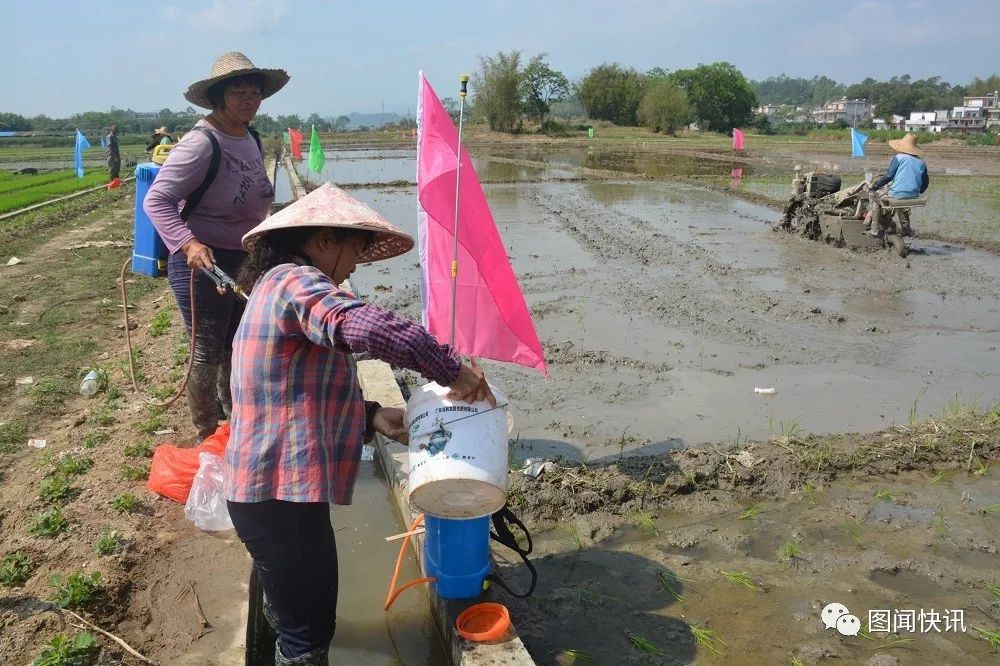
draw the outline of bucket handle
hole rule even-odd
[[[532,594],[537,584],[537,570],[526,556],[532,552],[533,546],[531,536],[525,526],[513,513],[507,505],[492,515],[492,521],[496,532],[490,531],[490,538],[515,551],[521,558],[530,573],[531,581],[527,591],[522,594],[512,590],[498,573],[490,573],[486,578],[499,585],[510,594],[519,598],[526,598]],[[526,549],[520,546],[510,529],[511,523],[520,529],[527,539],[528,543]]]
[[[486,414],[499,409],[503,409],[509,406],[509,402],[507,403],[499,404],[495,407],[479,412],[462,416],[446,422],[435,422],[433,428],[417,434],[413,433],[409,434],[411,438],[419,437],[437,432],[445,427],[463,420]]]

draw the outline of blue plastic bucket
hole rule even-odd
[[[437,578],[433,586],[439,596],[446,599],[465,599],[479,597],[483,590],[483,583],[491,568],[489,557],[489,516],[472,519],[446,519],[425,515],[424,562],[427,575]]]
[[[143,209],[143,201],[160,169],[160,165],[150,162],[138,164],[135,171],[136,186],[134,236],[135,236],[132,263],[132,272],[154,277],[166,276],[166,270],[168,253],[152,222]]]

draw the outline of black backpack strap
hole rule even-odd
[[[533,594],[537,581],[537,571],[527,557],[532,551],[533,546],[531,536],[523,524],[511,511],[507,506],[492,515],[492,521],[495,532],[491,531],[490,538],[515,551],[521,558],[528,569],[531,576],[531,583],[526,593],[520,593],[513,591],[499,575],[493,572],[487,577],[512,595],[519,598],[525,598]],[[527,539],[528,543],[526,549],[520,546],[510,529],[511,523],[520,529]]]
[[[204,127],[198,126],[194,126],[191,131],[197,131],[207,135],[211,143],[212,149],[212,154],[208,170],[204,179],[200,185],[187,197],[185,204],[180,214],[181,218],[186,221],[199,204],[202,198],[217,176],[221,159],[221,149],[218,140],[210,130]]]
[[[257,130],[251,126],[247,126],[248,131],[254,139],[263,158],[264,151],[262,146],[262,142],[259,134]]]

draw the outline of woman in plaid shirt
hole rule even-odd
[[[328,183],[250,230],[242,240],[250,253],[239,276],[243,287],[252,291],[234,340],[232,382],[233,404],[231,437],[226,452],[226,495],[233,524],[253,559],[265,593],[265,614],[278,633],[275,664],[326,664],[329,645],[334,634],[337,591],[337,558],[329,504],[350,504],[363,444],[377,432],[405,443],[407,439],[402,410],[363,400],[352,353],[365,352],[398,367],[406,367],[452,389],[451,398],[470,402],[493,399],[481,369],[463,363],[451,348],[440,344],[422,327],[363,301],[339,287],[359,264],[389,258],[410,251],[414,241],[370,208]]]

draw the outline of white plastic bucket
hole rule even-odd
[[[448,388],[429,382],[413,392],[406,408],[406,424],[409,430],[409,499],[412,506],[429,515],[444,518],[477,518],[489,515],[501,509],[506,503],[508,454],[508,429],[506,411],[507,398],[491,385],[498,407],[494,408],[487,402],[466,403],[447,399]]]

